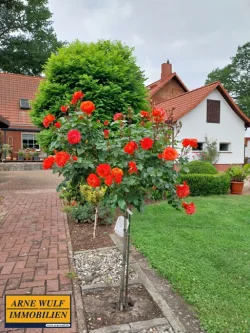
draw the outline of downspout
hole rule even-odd
[[[4,128],[4,142],[6,145],[7,141],[6,128],[5,130]],[[4,154],[4,158],[6,161],[6,150]]]

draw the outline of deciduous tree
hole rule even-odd
[[[35,75],[41,74],[44,65],[51,53],[56,51],[58,47],[62,47],[63,43],[58,41],[52,26],[52,14],[48,7],[48,0],[29,0],[25,1],[21,0],[0,0],[0,71],[22,74]]]
[[[217,68],[210,73],[208,75],[206,82],[206,84],[219,80],[222,81],[221,82],[229,92],[244,113],[250,117],[250,41],[242,46],[238,46],[237,52],[235,56],[231,58],[231,63],[221,69]]]

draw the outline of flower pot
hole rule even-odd
[[[242,194],[243,189],[244,185],[244,182],[240,182],[232,181],[231,184],[231,194],[235,194],[239,195]]]
[[[34,161],[40,161],[40,157],[39,156],[35,156],[33,157]]]
[[[24,161],[24,156],[18,156],[18,160],[20,161]]]
[[[6,159],[6,161],[10,161],[11,160],[11,156],[7,156]]]

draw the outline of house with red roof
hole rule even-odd
[[[219,153],[219,159],[216,165],[217,169],[222,171],[226,169],[231,165],[240,165],[244,164],[245,150],[245,130],[250,127],[250,120],[239,108],[226,90],[219,81],[213,83],[190,91],[188,89],[177,75],[176,73],[172,73],[172,65],[168,62],[162,65],[161,79],[148,86],[149,94],[152,101],[156,108],[162,108],[167,111],[173,110],[173,122],[182,122],[182,127],[178,139],[181,140],[185,138],[197,138],[198,142],[198,147],[195,155],[202,153],[205,143],[205,136],[209,139],[217,140],[217,146]]]
[[[29,114],[31,107],[31,102],[35,97],[40,81],[44,78],[38,77],[5,73],[0,73],[0,128],[2,139],[2,143],[8,143],[12,148],[12,156],[16,157],[19,150],[27,148],[39,148],[36,139],[36,135],[40,130],[32,124]]]

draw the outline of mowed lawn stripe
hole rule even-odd
[[[144,214],[134,213],[132,221],[132,234],[133,242],[148,259],[151,265],[163,276],[167,278],[175,289],[179,291],[182,295],[197,311],[203,327],[210,333],[250,333],[250,196],[222,196],[198,197],[192,198],[197,207],[197,213],[193,215],[187,215],[183,212],[177,211],[170,207],[164,202],[147,206]]]

